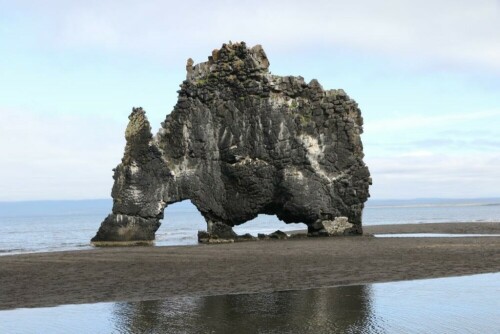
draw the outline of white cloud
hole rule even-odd
[[[61,199],[103,198],[109,197],[112,181],[112,170],[120,161],[124,146],[124,130],[126,125],[102,116],[77,116],[38,114],[24,110],[16,110],[0,109],[2,120],[0,124],[0,152],[2,152],[2,172],[0,176],[0,200]]]
[[[384,119],[373,120],[363,126],[367,132],[375,134],[380,132],[387,133],[387,129],[391,129],[405,131],[416,129],[427,129],[430,127],[442,129],[444,125],[448,128],[453,128],[454,125],[461,123],[467,123],[478,120],[486,122],[494,121],[500,117],[500,110],[489,110],[485,111],[477,111],[462,113],[445,114],[423,115],[414,115]]]
[[[433,155],[434,154],[430,151],[426,150],[414,150],[416,151],[411,151],[401,154],[400,158],[402,158],[402,159],[410,157],[410,158],[417,157],[428,157]]]
[[[500,110],[488,110],[462,113],[405,116],[368,122],[365,126],[366,131],[363,137],[366,155],[365,160],[373,176],[372,197],[380,198],[452,197],[457,198],[488,197],[498,196],[500,185],[500,155],[498,137],[500,133],[497,125],[500,119]]]
[[[487,73],[500,73],[500,13],[498,1],[383,1],[242,1],[65,1],[61,0],[33,1],[18,1],[0,4],[3,13],[9,13],[7,6],[12,8],[12,21],[2,22],[2,31],[14,35],[16,44],[26,38],[38,40],[39,45],[31,45],[35,54],[50,48],[70,50],[60,56],[114,52],[127,58],[131,54],[172,62],[175,70],[181,69],[186,58],[190,56],[198,62],[206,59],[211,49],[228,40],[244,40],[251,44],[262,43],[268,53],[283,57],[293,56],[295,52],[306,58],[316,52],[327,51],[327,55],[342,50],[370,56],[378,55],[387,61],[394,59],[418,66],[486,69]],[[496,150],[500,110],[440,114],[431,110],[428,115],[415,115],[366,121],[363,138],[367,161],[374,178],[373,197],[436,197],[441,196],[464,197],[498,195],[500,159]],[[1,109],[0,147],[3,168],[0,177],[0,200],[29,199],[108,197],[111,187],[111,170],[120,160],[124,147],[123,133],[127,117],[120,122],[103,117],[51,115],[42,115],[26,110]],[[463,150],[468,147],[467,153],[439,152],[443,144]],[[366,81],[366,88],[378,83]]]
[[[123,37],[113,24],[103,16],[96,15],[90,10],[84,9],[69,15],[62,20],[62,24],[63,30],[60,31],[62,39],[60,40],[68,43],[73,46],[93,44],[108,48],[113,48],[118,47]]]
[[[370,190],[373,198],[404,198],[433,197],[458,198],[491,197],[498,196],[498,190],[500,186],[500,153],[491,154],[479,153],[461,155],[432,153],[415,151],[408,154],[402,154],[390,156],[369,157],[365,158],[373,177],[373,185]]]
[[[500,129],[497,125],[500,121],[500,110],[487,110],[462,113],[447,114],[417,115],[403,116],[369,121],[365,123],[363,139],[367,156],[386,156],[397,160],[399,155],[411,156],[423,156],[453,153],[466,155],[478,153],[489,155],[496,154],[500,146]]]
[[[491,0],[467,1],[427,1],[393,0],[380,2],[368,1],[334,1],[330,0],[300,1],[225,1],[87,1],[83,2],[49,1],[39,2],[23,1],[24,9],[44,16],[43,22],[46,39],[61,46],[86,48],[91,47],[139,52],[169,59],[187,58],[187,54],[201,50],[199,61],[205,60],[208,51],[228,40],[246,40],[251,44],[260,43],[274,52],[303,51],[317,47],[347,49],[405,58],[410,62],[460,66],[475,66],[487,69],[500,70],[500,40],[497,35],[500,30],[500,13],[498,1]]]

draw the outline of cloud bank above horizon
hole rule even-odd
[[[120,160],[124,145],[123,134],[131,106],[144,106],[155,131],[175,103],[177,87],[185,77],[185,60],[191,56],[197,62],[205,61],[211,50],[230,40],[263,45],[270,60],[273,73],[305,76],[307,81],[316,77],[325,88],[343,88],[360,104],[365,120],[365,132],[362,137],[367,163],[373,175],[374,184],[371,190],[373,198],[460,197],[500,197],[500,53],[500,1],[494,1],[419,1],[386,1],[379,3],[368,1],[273,1],[210,2],[132,1],[22,1],[10,2],[0,0],[0,86],[0,146],[3,167],[0,177],[0,200],[107,198],[112,188],[111,170]]]

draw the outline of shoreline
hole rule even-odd
[[[432,238],[378,238],[367,236],[345,236],[272,240],[211,245],[101,248],[89,250],[26,254],[0,256],[0,310],[24,307],[40,307],[71,304],[162,299],[173,296],[192,296],[234,294],[281,291],[384,282],[500,272],[500,237]],[[497,234],[500,230],[500,223],[444,223],[440,224],[384,225],[364,227],[367,233],[428,233],[428,225],[432,225],[432,233],[472,233]]]

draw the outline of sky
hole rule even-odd
[[[244,41],[249,45],[262,44],[267,54],[272,74],[302,76],[308,81],[316,77],[325,89],[343,88],[360,106],[365,121],[363,139],[366,163],[372,172],[373,185],[370,189],[372,199],[457,198],[500,197],[500,1],[405,1],[316,1],[146,1],[7,1],[0,0],[0,201],[109,198],[112,184],[112,170],[120,161],[125,144],[124,132],[132,107],[143,106],[155,131],[176,103],[178,85],[185,79],[185,61],[191,57],[196,63],[206,61],[212,50],[229,41]]]

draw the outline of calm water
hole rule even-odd
[[[0,311],[0,332],[5,333],[500,333],[500,273],[459,277],[374,284],[260,294],[173,298],[153,301],[67,305],[57,307]]]
[[[393,233],[395,234],[374,234],[375,237],[382,238],[413,238],[417,237],[434,238],[454,238],[475,237],[500,237],[500,234],[460,234],[430,233],[403,233],[399,234]]]
[[[111,211],[111,200],[93,200],[89,201],[60,201],[0,203],[0,255],[31,252],[69,250],[91,248],[89,241],[95,234],[104,217]],[[426,200],[404,201],[370,201],[365,209],[363,219],[365,225],[480,221],[500,221],[500,199],[483,199],[479,200]],[[197,231],[206,229],[205,221],[189,200],[169,206],[165,212],[165,218],[157,234],[156,245],[181,245],[197,243]],[[250,233],[254,235],[258,233],[269,233],[279,229],[286,231],[306,228],[303,224],[285,224],[273,216],[261,215],[252,221],[235,228],[236,233]]]

